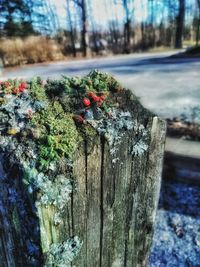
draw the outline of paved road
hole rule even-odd
[[[149,53],[134,55],[89,60],[73,61],[74,62],[65,61],[47,64],[40,64],[22,67],[17,69],[10,69],[3,72],[2,78],[11,77],[17,77],[30,78],[37,75],[47,78],[47,77],[54,78],[59,77],[63,74],[68,75],[82,75],[86,74],[92,69],[99,69],[113,74],[127,87],[133,90],[140,98],[145,107],[164,117],[171,117],[180,115],[184,111],[188,116],[191,115],[191,108],[200,104],[200,59],[173,59],[168,57],[174,52],[166,52],[164,53]]]

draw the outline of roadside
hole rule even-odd
[[[200,161],[200,142],[196,141],[193,141],[185,140],[181,138],[175,138],[167,137],[165,151],[168,152],[176,154],[178,156],[184,156],[186,157],[199,159],[199,163]]]
[[[170,56],[173,58],[182,58],[195,57],[193,58],[198,57],[196,58],[200,57],[200,46],[193,46],[195,47],[191,47],[187,49],[186,50],[186,51],[178,53],[176,55]]]
[[[166,57],[185,51],[184,49],[173,49],[167,48],[169,49],[161,50],[162,51],[157,50],[153,50],[142,52],[137,52],[129,54],[112,54],[110,53],[106,55],[98,56],[99,55],[92,57],[89,56],[85,58],[77,56],[78,57],[65,57],[65,58],[52,61],[48,60],[44,62],[39,62],[27,64],[23,64],[16,66],[4,67],[4,69],[2,64],[3,72],[3,76],[7,76],[5,75],[13,72],[14,75],[15,71],[28,68],[29,69],[37,69],[37,67],[51,67],[59,65],[63,66],[64,65],[76,65],[80,63],[81,64],[95,63],[103,63],[104,61],[111,60],[115,61],[116,60],[124,60],[132,58],[137,59],[149,57],[163,56]]]

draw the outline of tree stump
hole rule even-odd
[[[0,240],[0,266],[5,267],[40,266],[69,267],[123,267],[146,266],[151,243],[160,189],[162,167],[166,129],[165,122],[144,109],[136,98],[131,92],[120,87],[113,79],[96,71],[84,78],[91,83],[95,91],[87,88],[80,93],[80,89],[85,83],[67,79],[55,82],[49,82],[44,88],[38,80],[30,83],[22,93],[16,96],[14,94],[0,106],[0,122],[1,138],[0,143],[1,161],[0,170],[1,178],[0,193],[1,197],[0,210],[1,233]],[[74,114],[75,126],[71,124],[70,132],[65,132],[64,116],[69,113]],[[19,125],[23,121],[23,126],[15,131],[11,127],[8,115],[13,105],[15,123]],[[67,90],[70,81],[70,88],[79,88],[78,94],[71,96]],[[98,89],[102,81],[109,84],[107,92],[102,93],[102,88]],[[83,100],[86,107],[83,111],[77,111],[77,105]],[[21,110],[26,103],[28,109],[32,108],[31,118],[27,118],[30,112]],[[71,142],[75,136],[79,138],[74,148]],[[71,139],[65,143],[65,137],[72,133]],[[36,108],[40,103],[46,103],[44,107]],[[71,157],[65,153],[70,148]],[[52,120],[47,116],[52,112]],[[47,108],[53,106],[53,112]],[[54,124],[58,121],[58,128]],[[59,135],[63,139],[56,139]],[[44,91],[42,97],[40,90]],[[84,116],[79,114],[84,111]],[[69,129],[68,124],[65,131]]]

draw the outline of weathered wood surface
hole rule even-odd
[[[112,160],[107,143],[98,136],[94,148],[86,158],[83,157],[84,151],[79,150],[80,155],[75,163],[75,171],[79,186],[78,194],[73,198],[74,233],[78,233],[83,241],[83,246],[78,257],[75,261],[73,266],[91,266],[122,267],[146,266],[151,242],[160,188],[160,183],[164,148],[165,132],[165,123],[156,117],[154,117],[152,122],[147,125],[151,128],[151,138],[148,152],[141,157],[136,155],[131,155],[129,149],[133,143],[134,133],[130,133],[125,136],[118,152],[120,159],[117,163],[113,165]],[[87,161],[87,173],[85,173],[85,165]]]
[[[40,253],[45,254],[49,249],[52,243],[63,243],[68,237],[77,236],[84,242],[81,249],[71,266],[76,267],[146,267],[151,244],[160,187],[165,138],[165,122],[145,111],[141,106],[135,108],[131,106],[130,111],[136,123],[134,129],[124,131],[123,140],[118,146],[114,162],[108,143],[104,137],[96,135],[92,141],[86,140],[80,146],[76,155],[73,170],[76,181],[76,190],[74,190],[70,200],[66,205],[65,211],[62,215],[62,223],[56,225],[52,222],[56,211],[54,206],[37,206],[38,224],[40,235],[36,241],[42,245]],[[24,236],[23,226],[16,225],[16,218],[13,220],[13,213],[17,214],[21,211],[7,211],[7,200],[10,185],[1,183],[1,202],[0,219],[1,225],[0,248],[0,267],[27,267],[23,249],[27,240]],[[22,185],[13,178],[15,182],[13,186],[18,188],[24,201],[23,205],[29,210],[36,200],[29,199],[24,194]],[[146,147],[140,151],[136,149],[133,154],[133,148],[139,145],[145,131]],[[31,266],[43,266],[43,260],[34,262]],[[27,212],[27,221],[34,217],[32,213]],[[25,227],[30,231],[31,226],[26,223]],[[49,266],[60,267],[55,265],[47,265]],[[33,234],[32,238],[37,239]],[[14,174],[11,169],[12,177]]]

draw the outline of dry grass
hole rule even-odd
[[[3,61],[4,66],[13,66],[32,63],[37,63],[42,62],[62,59],[63,55],[59,46],[54,40],[48,39],[46,37],[38,36],[31,36],[24,39],[19,38],[9,39],[0,39],[0,55]]]
[[[168,46],[160,46],[156,47],[148,49],[148,52],[153,52],[151,53],[160,52],[166,52],[172,50],[173,50],[173,48]]]

